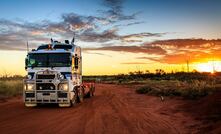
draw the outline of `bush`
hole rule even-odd
[[[163,81],[157,82],[153,81],[148,83],[148,85],[143,86],[137,89],[136,92],[140,94],[148,94],[158,96],[181,96],[185,98],[192,99],[198,99],[196,98],[207,96],[208,94],[212,94],[216,89],[213,85],[204,81],[195,80],[193,81],[188,82],[172,81]]]
[[[22,80],[2,80],[4,81],[0,81],[0,93],[1,97],[0,95],[1,98],[10,97],[18,95],[21,95],[23,90],[23,84]]]
[[[145,94],[150,92],[151,90],[152,92],[152,88],[148,86],[145,86],[141,87],[135,91],[139,94]]]

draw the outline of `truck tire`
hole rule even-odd
[[[93,97],[94,95],[94,87],[92,87],[94,86],[90,87],[89,97]]]
[[[93,92],[91,88],[89,94],[89,97],[92,97],[93,96]]]
[[[92,89],[92,96],[96,95],[95,94],[95,86],[93,86]]]
[[[84,96],[84,90],[81,86],[78,90],[77,97],[77,99],[79,103],[83,102]]]
[[[71,105],[74,106],[77,102],[77,94],[75,90],[74,89],[75,93],[75,94],[71,101]]]

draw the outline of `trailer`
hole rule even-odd
[[[82,60],[81,49],[79,46],[75,45],[73,39],[71,43],[67,40],[63,43],[56,41],[51,39],[51,43],[47,44],[42,44],[35,50],[29,51],[25,60],[25,68],[27,72],[27,76],[24,80],[24,88],[23,93],[24,103],[26,107],[33,107],[39,104],[51,103],[55,103],[62,107],[69,107],[76,104],[76,103],[83,102],[85,95],[90,97],[94,96],[95,88],[95,83],[86,84],[88,83],[83,84],[82,79]]]

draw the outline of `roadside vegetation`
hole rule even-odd
[[[0,79],[0,99],[4,99],[10,97],[16,96],[18,95],[22,95],[23,85],[23,77],[21,76],[1,76]]]
[[[135,86],[136,89],[136,93],[141,94],[146,94],[160,96],[180,96],[189,99],[195,99],[206,96],[215,92],[221,88],[221,73],[217,73],[219,72],[213,74],[209,73],[203,73],[195,72],[197,71],[186,73],[188,72],[179,72],[173,73],[175,72],[167,73],[161,69],[157,69],[155,73],[151,73],[148,71],[143,72],[141,71],[131,72],[127,74],[123,74],[108,76],[84,76],[83,79],[87,81],[94,81],[103,83],[114,84],[132,85],[131,86],[137,85],[139,86]]]
[[[131,72],[127,74],[110,75],[90,76],[83,76],[83,81],[101,83],[114,84],[118,84],[134,86],[136,89],[136,93],[141,94],[146,94],[160,96],[181,96],[185,98],[191,99],[195,99],[206,96],[215,92],[221,89],[221,73],[217,73],[213,74],[207,73],[192,72],[188,73],[184,72],[168,73],[165,72],[161,69],[157,69],[155,73],[151,73],[148,71],[143,72],[141,71]],[[16,76],[1,75],[0,78],[0,98],[5,98],[20,95],[22,94],[23,86],[23,76],[14,75]]]
[[[210,82],[204,81],[195,80],[189,81],[177,81],[179,80],[173,81],[164,80],[158,81],[152,81],[154,80],[147,82],[146,84],[136,89],[136,92],[140,94],[148,94],[158,96],[181,96],[188,99],[195,99],[206,96],[215,92],[219,89],[219,85],[216,85]]]

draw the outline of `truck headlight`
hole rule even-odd
[[[68,84],[66,83],[64,84],[59,84],[59,90],[69,91],[68,90]]]
[[[27,91],[31,91],[34,90],[34,84],[27,84],[25,87],[26,92]]]

